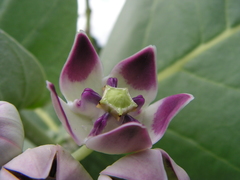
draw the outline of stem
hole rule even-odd
[[[47,113],[43,110],[39,108],[38,108],[34,110],[36,111],[35,112],[41,119],[49,128],[50,130],[56,133],[58,132],[58,127],[54,121],[49,115],[48,113]]]
[[[78,149],[74,152],[72,154],[73,158],[79,161],[83,160],[83,159],[93,152],[93,150],[89,149],[84,145]]]

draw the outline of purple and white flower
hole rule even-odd
[[[148,149],[163,136],[172,118],[187,104],[193,99],[192,95],[183,93],[167,97],[152,104],[150,104],[156,97],[158,87],[157,82],[156,57],[156,48],[153,46],[149,46],[130,57],[122,61],[116,65],[108,76],[103,77],[103,71],[101,62],[93,46],[84,32],[77,33],[77,35],[72,49],[68,59],[63,68],[60,77],[60,89],[66,100],[66,102],[59,98],[52,83],[47,82],[47,86],[51,93],[52,102],[56,112],[60,120],[67,131],[79,146],[84,144],[89,148],[98,151],[111,154],[125,153]]]

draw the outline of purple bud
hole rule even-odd
[[[113,87],[117,87],[118,80],[116,79],[118,78],[108,78],[107,83],[106,84]]]
[[[16,108],[11,104],[7,102],[1,101],[0,102],[0,166],[4,165],[6,163],[16,156],[22,152],[23,143],[24,139],[24,132],[22,123],[18,112]]]
[[[110,115],[109,113],[106,113],[104,114],[95,121],[94,126],[91,132],[90,131],[90,136],[95,136],[101,133],[106,125],[107,125],[107,121]]]

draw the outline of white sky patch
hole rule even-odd
[[[91,11],[92,9],[91,16],[91,33],[93,37],[95,37],[100,45],[101,46],[105,45],[107,41],[109,35],[121,10],[125,2],[125,0],[89,0]],[[78,14],[79,12],[78,29],[85,29],[86,21],[85,11],[86,5],[86,0],[78,0],[78,5],[79,7]]]

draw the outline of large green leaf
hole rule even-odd
[[[48,80],[52,82],[58,86],[58,79],[62,67],[65,62],[72,45],[76,31],[77,13],[77,0],[14,0],[0,0],[0,28],[2,29],[13,37],[32,53],[35,55],[45,70]]]
[[[240,115],[239,111],[240,105],[240,13],[240,0],[234,0],[151,0],[147,1],[141,0],[128,0],[125,5],[114,28],[109,40],[101,55],[106,72],[109,72],[112,67],[119,61],[135,53],[146,46],[150,44],[156,45],[158,52],[158,70],[159,90],[157,99],[174,94],[185,92],[193,94],[196,98],[173,119],[165,136],[154,146],[165,149],[179,165],[183,167],[193,180],[214,179],[238,179],[240,176],[240,146],[239,142],[240,132]]]
[[[43,72],[41,67],[34,56],[25,49],[16,41],[4,32],[5,31],[0,30],[0,100],[4,100],[9,102],[13,104],[19,108],[26,108],[35,106],[41,99],[44,92],[46,91],[45,86],[45,76]]]

